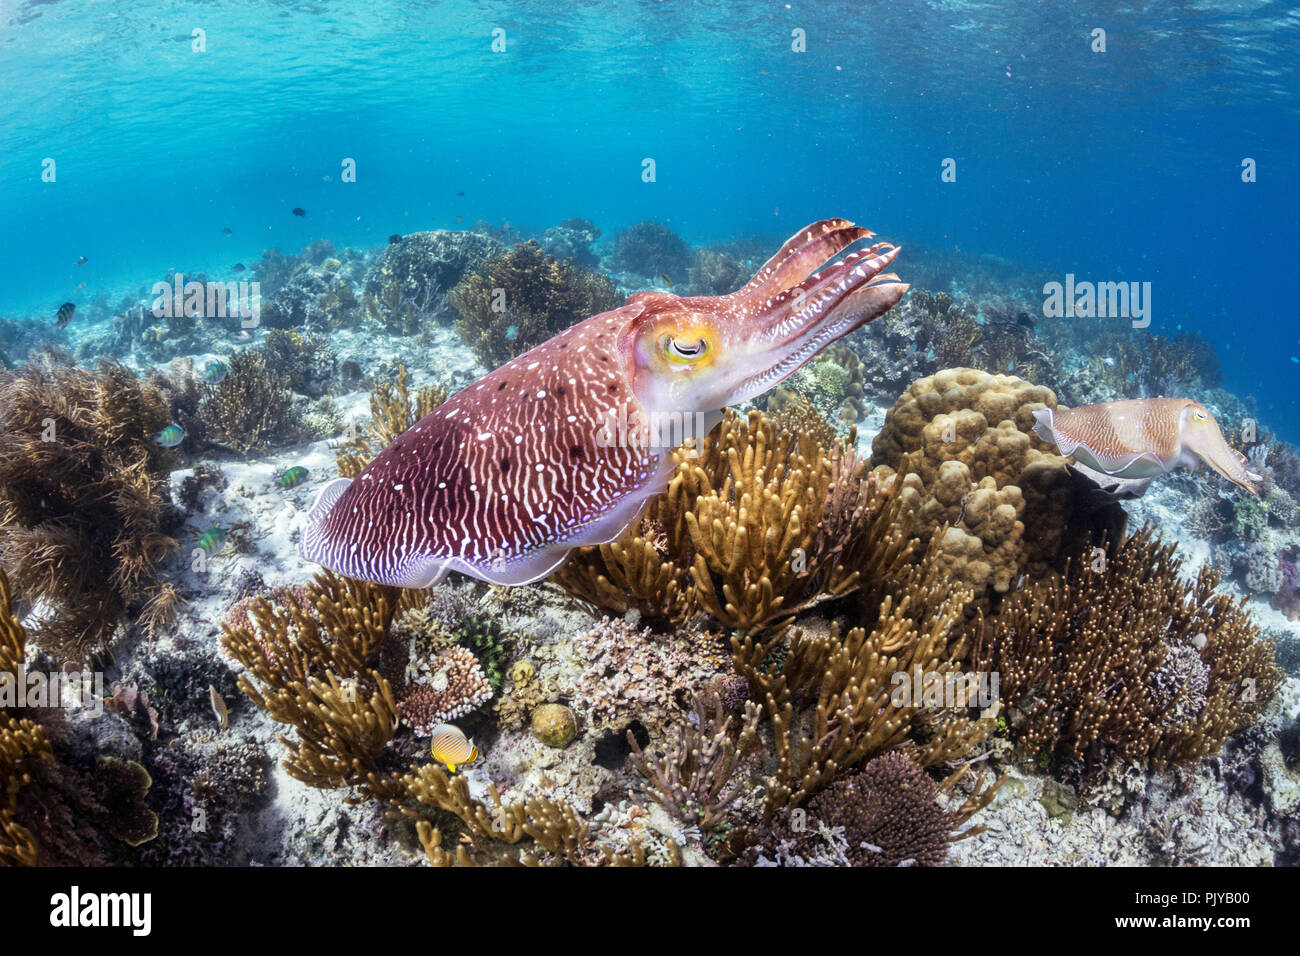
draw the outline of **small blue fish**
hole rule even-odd
[[[251,342],[253,339],[253,333],[246,329],[240,329],[233,333],[233,340],[239,344],[245,344]]]
[[[1290,361],[1293,363],[1300,364],[1300,359],[1295,356],[1290,356]]]
[[[202,376],[202,381],[210,385],[215,385],[223,381],[228,373],[228,367],[218,361],[211,361],[205,367]]]
[[[167,448],[172,448],[181,444],[187,435],[178,425],[172,424],[163,429],[155,440],[161,446]]]
[[[227,531],[217,526],[213,526],[204,532],[198,539],[198,546],[206,552],[211,553],[217,550],[225,539],[227,535]]]
[[[987,323],[987,318],[983,312],[978,312],[976,318],[977,324],[982,326]]]
[[[925,357],[925,361],[934,361],[936,358],[936,354],[933,348],[926,350]]]
[[[508,341],[512,341],[518,337],[518,329],[516,325],[511,324],[506,328],[505,336]]]

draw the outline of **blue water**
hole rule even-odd
[[[0,1],[0,315],[51,317],[61,301],[150,285],[171,267],[192,273],[255,260],[267,246],[293,251],[320,237],[342,245],[381,246],[390,233],[504,221],[536,231],[574,215],[592,219],[609,236],[643,218],[666,221],[692,244],[758,233],[778,241],[806,222],[832,214],[853,219],[905,244],[1004,256],[1052,276],[1152,282],[1154,334],[1193,329],[1216,345],[1231,389],[1256,396],[1266,426],[1300,441],[1300,309],[1293,296],[1299,218],[1300,10],[1283,3],[854,2],[850,3],[520,2],[112,2],[85,0]],[[1090,51],[1094,27],[1107,30],[1107,53]],[[1257,161],[1258,182],[1240,181],[1244,157]],[[357,183],[342,182],[343,158],[357,160]],[[940,163],[957,160],[957,182],[942,183]],[[506,52],[491,52],[493,28],[505,29]],[[57,182],[40,181],[46,157],[56,160]],[[641,162],[655,159],[657,182],[642,182]],[[206,52],[191,51],[194,28],[206,30]],[[790,49],[795,28],[806,30],[807,52]]]

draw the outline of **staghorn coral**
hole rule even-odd
[[[843,770],[881,753],[907,747],[923,767],[964,757],[994,729],[990,718],[971,719],[962,708],[929,707],[922,701],[894,702],[895,675],[920,671],[943,680],[958,673],[967,647],[960,629],[971,593],[942,578],[933,548],[924,561],[905,570],[880,599],[873,627],[814,634],[802,628],[764,640],[732,637],[735,671],[747,681],[751,695],[762,703],[771,722],[777,769],[767,786],[765,814],[768,819],[778,810],[801,806]]]
[[[169,501],[169,472],[176,458],[153,439],[169,422],[166,398],[119,363],[104,362],[93,372],[57,362],[46,356],[13,373],[0,373],[0,563],[11,569],[16,592],[28,601],[41,601],[45,608],[31,635],[36,644],[61,659],[84,660],[107,645],[126,611],[142,607],[138,619],[151,635],[172,618],[179,595],[162,577],[162,563],[179,545],[171,536],[179,515]]]
[[[288,376],[277,370],[262,350],[250,349],[236,354],[229,364],[227,376],[218,385],[210,387],[198,410],[198,417],[211,441],[241,454],[264,449],[293,440],[299,433],[300,417],[292,402]]]
[[[959,368],[945,370],[914,382],[893,406],[873,443],[872,463],[881,481],[896,473],[902,476],[895,493],[914,516],[923,545],[937,538],[948,573],[974,590],[978,599],[989,592],[1007,593],[1023,573],[1035,578],[1062,565],[1066,541],[1122,526],[1123,513],[1117,504],[1089,505],[1078,493],[1079,484],[1064,460],[1031,434],[1034,410],[1057,407],[1053,392],[1015,377]]]
[[[631,732],[627,736],[635,767],[649,782],[649,792],[672,816],[689,826],[697,826],[703,831],[712,830],[721,824],[728,809],[742,793],[742,784],[734,779],[739,766],[758,749],[758,723],[761,711],[757,704],[746,700],[734,740],[732,733],[734,716],[728,713],[723,697],[716,688],[710,688],[695,698],[687,721],[662,755],[652,759],[646,755]]]
[[[847,595],[866,583],[889,577],[910,556],[911,539],[896,522],[898,514],[890,496],[864,470],[848,442],[837,442],[827,450],[811,436],[779,431],[773,421],[754,410],[744,419],[730,412],[696,458],[687,447],[674,451],[678,467],[665,493],[653,501],[638,532],[606,546],[578,549],[551,578],[571,592],[619,614],[633,608],[656,625],[684,620],[697,607],[732,629],[747,630],[775,626],[826,598]]]
[[[587,317],[615,308],[619,303],[614,285],[609,279],[566,260],[559,260],[543,252],[536,242],[531,241],[483,262],[481,271],[466,276],[447,296],[461,317],[455,324],[456,331],[485,367],[494,369]]]
[[[335,450],[340,477],[356,477],[375,456],[405,431],[446,400],[447,391],[440,387],[432,386],[421,389],[412,396],[410,388],[410,375],[405,365],[399,365],[394,383],[377,383],[370,398],[372,421],[366,433],[353,429],[352,435]]]
[[[1280,685],[1281,674],[1273,661],[1273,652],[1242,605],[1217,592],[1218,574],[1206,566],[1192,583],[1183,582],[1174,546],[1162,544],[1148,526],[1130,537],[1107,558],[1079,554],[1066,572],[1006,598],[999,613],[975,625],[971,666],[1000,673],[1000,690],[1009,729],[1028,755],[1079,759],[1092,769],[1114,761],[1148,760],[1155,765],[1187,763],[1217,752],[1227,737],[1254,724]]]

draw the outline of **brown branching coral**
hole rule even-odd
[[[32,781],[31,767],[39,761],[54,759],[50,743],[42,727],[29,718],[13,716],[13,708],[3,706],[0,710],[0,864],[33,866],[37,860],[38,845],[35,836],[16,819],[19,792]],[[13,612],[9,583],[4,573],[0,570],[0,682],[12,682],[11,691],[19,694],[23,690],[18,683],[20,671],[25,660],[26,635]]]
[[[746,419],[729,413],[718,430],[707,439],[698,458],[684,447],[673,452],[679,466],[665,493],[653,502],[639,532],[613,544],[577,550],[552,579],[574,594],[620,613],[632,607],[652,622],[679,621],[697,607],[731,628],[745,631],[774,626],[822,600],[851,593],[865,582],[887,578],[906,563],[913,543],[901,526],[892,498],[864,470],[847,441],[825,448],[810,436],[780,431],[772,421],[754,410]]]
[[[299,416],[293,406],[288,377],[271,365],[261,350],[253,349],[240,352],[229,363],[227,376],[218,384],[211,387],[199,407],[198,417],[210,441],[242,454],[292,440],[299,433]]]
[[[169,533],[174,514],[169,498],[169,472],[175,458],[153,440],[170,423],[167,401],[155,386],[143,382],[121,364],[105,362],[94,372],[53,361],[35,361],[16,372],[0,374],[0,562],[10,569],[17,593],[27,600],[43,599],[53,612],[33,628],[33,641],[60,658],[82,660],[107,645],[125,611],[143,605],[142,623],[151,633],[169,620],[178,596],[160,574],[164,559],[179,546]]]
[[[457,332],[486,368],[495,368],[587,317],[615,308],[620,303],[612,280],[568,261],[561,261],[543,252],[536,242],[531,241],[485,261],[480,272],[468,275],[448,293],[448,300],[463,317],[454,324]]]
[[[1126,540],[1109,558],[1099,553],[1078,555],[1066,575],[1010,595],[996,616],[982,621],[976,630],[971,657],[972,666],[1000,673],[1000,692],[1012,733],[1028,753],[1081,759],[1091,767],[1116,759],[1130,761],[1147,759],[1156,765],[1190,762],[1218,752],[1226,737],[1255,723],[1282,681],[1271,650],[1242,604],[1216,592],[1217,572],[1203,567],[1194,584],[1182,581],[1174,546],[1162,544],[1148,527]]]
[[[411,394],[409,370],[403,365],[399,365],[394,383],[377,383],[370,398],[372,421],[367,433],[358,430],[335,450],[340,477],[355,477],[381,451],[400,435],[446,400],[447,390],[437,386],[428,386]]]
[[[244,614],[245,623],[223,623],[222,643],[227,652],[248,670],[238,678],[240,689],[275,721],[294,726],[296,738],[281,737],[290,752],[283,765],[292,776],[317,788],[364,785],[397,726],[396,704],[388,680],[366,664],[385,636],[401,594],[395,590],[328,574],[319,575],[309,589],[307,599],[277,602],[255,599]]]
[[[470,835],[513,844],[528,839],[551,859],[580,864],[642,864],[646,857],[637,849],[622,856],[592,842],[591,824],[572,809],[540,797],[504,805],[493,790],[489,804],[474,798],[464,775],[451,776],[433,763],[403,768],[390,744],[398,730],[398,705],[388,680],[370,665],[398,611],[415,607],[427,596],[422,592],[376,586],[324,573],[303,591],[281,591],[277,602],[257,598],[223,621],[223,646],[247,671],[237,679],[241,690],[273,719],[294,729],[280,740],[289,750],[283,766],[295,778],[319,788],[353,787],[366,797],[386,802],[402,814],[418,818],[430,810],[443,810],[460,818]],[[426,831],[426,847],[440,846],[441,834]],[[522,853],[515,862],[538,862],[530,853]]]
[[[690,716],[664,754],[653,758],[645,754],[630,731],[627,735],[633,761],[640,773],[647,778],[651,795],[675,818],[706,831],[714,828],[722,822],[728,809],[741,794],[741,785],[735,778],[736,770],[758,747],[758,723],[761,711],[757,704],[746,700],[737,731],[733,737],[733,727],[737,722],[715,688],[696,695]]]
[[[870,760],[859,772],[836,781],[810,801],[806,816],[783,820],[768,837],[780,864],[872,866],[937,866],[945,863],[949,843],[980,832],[978,828],[961,829],[970,817],[989,802],[1001,783],[979,789],[964,805],[953,811],[941,807],[938,795],[950,786],[954,777],[937,786],[919,765],[901,753],[888,753]]]
[[[988,592],[1007,593],[1024,572],[1035,578],[1062,564],[1066,541],[1099,528],[1112,531],[1122,520],[1122,510],[1113,505],[1097,509],[1086,508],[1075,491],[1078,487],[1063,458],[1032,435],[1033,411],[1057,406],[1053,392],[1015,377],[959,368],[945,370],[913,383],[886,416],[884,427],[874,440],[872,462],[882,479],[895,472],[902,477],[896,493],[916,519],[917,533],[925,545],[935,537],[948,575],[972,588],[980,599]]]
[[[971,594],[940,578],[933,550],[922,564],[909,568],[880,601],[878,618],[872,628],[856,627],[841,635],[838,625],[819,635],[800,629],[759,642],[750,637],[732,639],[734,665],[770,717],[778,768],[768,785],[766,813],[769,818],[777,809],[799,807],[843,770],[881,753],[906,747],[923,767],[963,758],[993,730],[991,718],[971,719],[962,707],[929,707],[920,699],[895,700],[896,676],[918,672],[935,675],[941,681],[960,673],[966,647],[960,629]],[[783,649],[784,662],[774,662]]]

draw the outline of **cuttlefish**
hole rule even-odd
[[[1204,405],[1188,398],[1149,398],[1091,404],[1070,409],[1044,409],[1034,412],[1033,432],[1046,442],[1055,445],[1063,456],[1072,457],[1080,470],[1099,484],[1128,498],[1140,495],[1155,477],[1181,467],[1195,468],[1203,462],[1228,480],[1258,496],[1260,476],[1245,469],[1246,458],[1228,445],[1216,420]]]
[[[521,585],[547,577],[574,547],[611,542],[637,521],[648,501],[665,489],[675,467],[672,451],[688,424],[697,442],[720,420],[723,407],[756,397],[787,377],[829,344],[893,308],[909,287],[887,270],[900,249],[883,241],[838,257],[873,233],[840,218],[813,223],[789,239],[741,290],[718,297],[681,297],[662,291],[636,293],[617,309],[588,318],[471,384],[399,436],[354,479],[337,479],[322,488],[308,514],[300,540],[300,555],[348,577],[411,588],[428,587],[453,570],[496,584]]]

